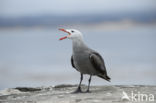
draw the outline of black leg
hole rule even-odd
[[[77,87],[76,91],[72,92],[75,93],[82,93],[81,87],[81,83],[83,79],[83,74],[81,74],[80,82],[78,88]]]
[[[89,93],[87,92],[91,92],[89,91],[91,79],[92,75],[90,75],[90,77],[88,81],[88,87],[86,92]]]

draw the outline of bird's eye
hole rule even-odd
[[[71,32],[74,33],[73,29]]]

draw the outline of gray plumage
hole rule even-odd
[[[83,42],[84,41],[77,39],[79,40],[74,40],[73,43],[73,55],[71,57],[71,63],[73,67],[74,68],[81,73],[86,74],[92,75],[96,75],[108,81],[110,81],[110,79],[107,75],[106,67],[105,66],[104,61],[100,54],[93,50],[87,47]]]

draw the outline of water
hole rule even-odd
[[[70,58],[72,53],[71,42],[70,40],[66,40],[60,41],[58,39],[66,34],[60,32],[56,29],[42,28],[15,28],[13,29],[0,29],[0,89],[17,87],[18,86],[45,86],[61,84],[66,83],[74,84],[78,84],[80,76],[78,72],[72,68],[70,62]],[[156,50],[156,26],[139,26],[126,29],[104,30],[91,30],[86,28],[81,30],[84,35],[84,39],[86,43],[89,47],[93,48],[101,54],[104,58],[109,76],[112,78],[111,83],[109,83],[104,80],[97,77],[93,77],[92,81],[92,85],[106,85],[125,84],[129,85],[134,84],[156,85],[156,54],[155,56]],[[87,84],[88,76],[84,76],[86,77],[83,83]]]

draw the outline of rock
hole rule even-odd
[[[29,92],[40,91],[41,89],[42,88],[37,88],[25,87],[17,87],[14,89],[16,89],[22,92]]]
[[[61,88],[70,87],[74,87],[78,85],[76,85],[64,84],[60,84],[62,85],[57,85],[53,87],[56,88]]]
[[[75,101],[76,103],[82,101],[82,99],[75,99]]]
[[[152,94],[155,98],[156,94],[156,86],[145,86],[147,85],[141,86],[137,85],[127,86],[116,86],[112,85],[108,86],[91,86],[90,91],[91,89],[91,93],[84,93],[72,94],[72,93],[77,87],[77,85],[68,85],[62,84],[64,85],[59,85],[52,87],[53,86],[47,87],[38,87],[36,88],[20,87],[12,89],[7,89],[0,91],[1,95],[0,96],[0,103],[105,103],[130,103],[132,102],[131,93],[136,93],[136,98],[133,100],[138,100],[138,97],[139,99],[141,93],[147,94],[147,96],[151,96]],[[81,89],[86,90],[87,86],[83,85]],[[145,99],[140,103],[148,103],[148,101],[144,101],[146,100],[146,98],[142,98]],[[153,99],[149,99],[147,98],[147,100],[155,100]],[[137,102],[139,101],[135,101],[133,102]]]
[[[5,95],[18,94],[22,93],[22,92],[16,89],[12,88],[7,88],[9,89],[5,89],[1,91],[0,92],[0,96]]]

